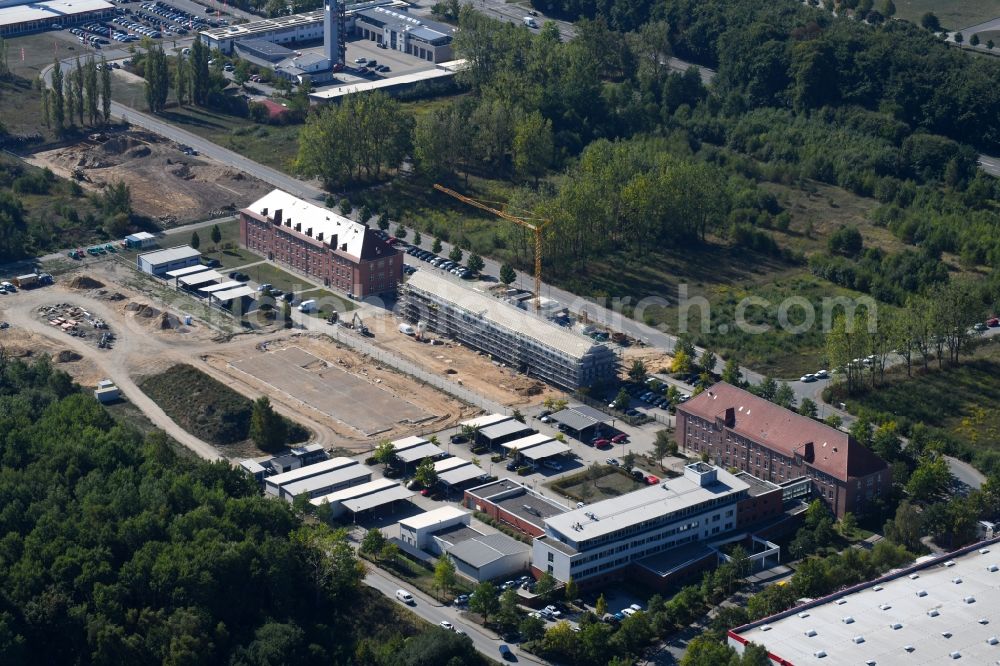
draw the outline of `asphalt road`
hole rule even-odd
[[[433,625],[438,625],[442,621],[451,622],[455,627],[464,631],[478,651],[492,660],[499,660],[499,645],[505,641],[473,622],[466,620],[457,608],[443,605],[415,588],[409,586],[382,570],[368,564],[368,574],[364,580],[365,584],[383,593],[395,603],[402,603],[396,600],[395,591],[403,588],[414,596],[415,604],[409,608],[420,617]],[[508,644],[517,657],[517,663],[542,664],[548,663],[520,651],[516,644]]]
[[[984,154],[979,154],[979,165],[982,170],[996,177],[1000,177],[1000,157],[991,156]]]

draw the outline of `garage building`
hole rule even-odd
[[[69,26],[109,18],[114,14],[114,5],[104,0],[51,0],[40,2],[15,0],[15,2],[0,2],[0,37],[8,37],[51,29],[55,26]]]
[[[416,515],[399,521],[401,541],[422,550],[433,546],[431,537],[433,533],[458,525],[469,526],[471,519],[471,512],[451,505],[446,505],[439,508]]]
[[[346,513],[354,514],[355,520],[359,513],[373,510],[386,505],[394,506],[395,502],[411,498],[415,493],[395,482],[388,479],[376,479],[376,480],[312,499],[310,503],[318,508],[324,504],[328,505],[332,517],[336,518]]]
[[[277,497],[286,497],[285,487],[311,478],[346,469],[352,470],[344,478],[354,478],[355,475],[371,477],[371,470],[351,458],[343,457],[337,457],[294,469],[269,477],[265,479],[265,494]],[[289,501],[295,497],[288,497]]]
[[[137,255],[137,268],[142,272],[159,277],[164,276],[167,272],[198,265],[200,264],[201,253],[197,250],[186,245],[145,253]]]

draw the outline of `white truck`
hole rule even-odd
[[[415,331],[414,327],[409,324],[403,323],[398,326],[399,332],[405,335],[411,336],[415,335]]]
[[[314,312],[317,308],[316,300],[312,299],[301,302],[298,307],[298,310],[303,313],[307,313]]]

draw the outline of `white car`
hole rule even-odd
[[[442,620],[439,624],[441,627],[447,630],[452,631],[454,630],[454,626],[453,624],[446,620]]]
[[[638,604],[631,604],[629,608],[637,612],[640,612],[644,609]]]
[[[627,617],[630,617],[636,614],[637,612],[636,610],[630,607],[628,608],[622,609],[620,612]]]
[[[816,379],[825,379],[829,377],[829,372],[825,369],[820,369],[822,370],[818,370],[815,374]]]
[[[812,382],[816,379],[815,375],[811,374],[805,374],[807,375],[803,375],[800,379],[801,382],[806,383]]]
[[[363,57],[359,57],[354,60],[354,63],[359,64],[363,64],[367,62],[367,58]]]

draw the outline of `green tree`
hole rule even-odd
[[[485,267],[485,263],[481,256],[473,252],[469,254],[466,265],[467,268],[474,273],[479,274]]]
[[[177,105],[183,107],[190,98],[189,85],[190,87],[189,65],[187,59],[182,56],[176,58],[174,76]]]
[[[448,257],[452,261],[457,263],[461,263],[464,257],[464,253],[462,249],[457,246],[453,246],[449,253]]]
[[[73,96],[73,107],[79,120],[81,126],[84,124],[85,110],[84,89],[85,79],[83,65],[79,57],[76,60],[76,66],[71,76]]]
[[[418,246],[422,243],[422,238],[421,234],[419,230],[415,230],[412,242],[413,245]]]
[[[390,541],[387,541],[382,548],[378,556],[380,560],[394,564],[395,564],[401,552],[399,546]]]
[[[608,607],[606,599],[603,593],[600,594],[595,603],[595,613],[598,618],[602,618],[606,615],[608,611]]]
[[[772,400],[775,403],[787,409],[793,409],[795,401],[795,393],[787,382],[781,382],[776,390]]]
[[[155,46],[147,52],[144,60],[145,70],[144,74],[146,101],[150,111],[154,113],[160,113],[165,107],[169,90],[169,76],[166,56],[161,47]]]
[[[738,360],[735,358],[730,358],[726,360],[721,380],[735,386],[742,386],[743,382]]]
[[[816,403],[811,398],[803,398],[799,406],[798,411],[799,414],[813,418],[817,418],[818,411]]]
[[[100,116],[99,111],[98,73],[94,59],[91,55],[87,60],[84,72],[84,89],[86,101],[85,105],[88,121],[92,126],[97,124]]]
[[[556,579],[551,574],[546,571],[541,575],[536,584],[535,592],[543,601],[547,602],[551,600],[550,596],[555,588],[557,583]]]
[[[343,216],[348,217],[353,211],[353,206],[351,202],[348,198],[345,197],[340,200],[338,207],[339,213]]]
[[[906,487],[906,491],[910,496],[919,501],[930,501],[944,493],[950,486],[953,480],[951,473],[944,458],[936,455],[929,455],[923,457],[911,475]]]
[[[918,551],[921,547],[920,539],[923,534],[921,515],[909,501],[904,500],[899,505],[893,518],[886,522],[883,531],[887,540],[914,552]]]
[[[541,639],[545,633],[545,622],[540,618],[529,616],[522,619],[518,626],[519,633],[525,642],[535,641]]]
[[[889,18],[893,17],[896,13],[896,7],[893,0],[885,0],[881,5],[880,12],[884,17]]]
[[[390,225],[389,217],[387,213],[383,212],[379,216],[377,224],[379,228],[383,231],[387,231]]]
[[[497,594],[497,588],[490,582],[486,581],[478,584],[473,592],[470,596],[469,605],[470,610],[483,618],[483,623],[487,625],[489,617],[493,615],[499,610],[500,604]]]
[[[699,635],[692,639],[688,644],[681,661],[681,666],[721,666],[732,664],[732,660],[737,657],[735,651],[731,648],[706,635]]]
[[[677,443],[671,435],[669,431],[665,429],[657,430],[654,440],[654,453],[662,466],[663,457],[669,455],[675,455],[677,452]]]
[[[429,458],[424,458],[416,469],[414,477],[416,481],[426,488],[431,488],[437,483],[438,479],[437,474],[435,470],[433,461]]]
[[[375,449],[373,456],[376,463],[386,465],[391,464],[395,459],[395,447],[392,441],[388,439],[383,439],[378,444]]]
[[[567,602],[574,603],[579,597],[579,590],[575,581],[570,576],[565,585],[565,598]]]
[[[635,382],[642,382],[646,379],[648,372],[646,365],[641,359],[635,359],[629,367],[628,374],[629,379]]]
[[[503,263],[500,268],[499,275],[500,282],[508,286],[516,280],[516,273],[512,266],[507,263]]]
[[[200,238],[196,230],[192,234],[189,244],[193,249],[198,249],[200,246]]]
[[[222,239],[222,234],[218,224],[214,224],[212,228],[210,237],[213,244],[218,245]]]
[[[856,518],[852,512],[846,512],[840,520],[840,531],[843,536],[850,538],[858,527]]]
[[[439,238],[435,238],[432,245],[431,251],[435,254],[440,254],[442,251],[442,244]]]
[[[53,93],[52,98],[52,117],[56,134],[61,135],[65,129],[65,107],[64,84],[64,76],[61,70],[61,63],[55,58],[51,74],[52,89]]]
[[[381,531],[376,528],[370,528],[365,534],[360,544],[359,548],[363,552],[378,556],[381,552],[387,540]]]
[[[778,394],[778,390],[779,388],[777,383],[771,376],[765,376],[761,383],[757,388],[757,394],[766,400],[774,402]]]
[[[212,83],[208,62],[210,56],[208,47],[203,44],[199,35],[195,39],[191,47],[190,62],[191,86],[192,99],[195,104],[201,106],[207,106],[210,98]]]
[[[898,433],[898,425],[893,421],[888,421],[876,428],[871,440],[871,449],[884,460],[891,462],[899,459],[902,449],[902,441]]]
[[[553,160],[554,150],[552,123],[538,112],[534,111],[521,117],[515,127],[513,141],[514,170],[521,178],[534,180],[536,187],[541,176],[545,175]]]
[[[454,588],[456,581],[456,568],[454,563],[449,555],[444,554],[438,558],[435,565],[434,572],[434,579],[435,585],[442,595],[447,595]]]
[[[630,404],[631,398],[627,391],[623,388],[621,388],[618,393],[613,403],[614,409],[621,411],[625,411]]]
[[[956,44],[960,44],[963,43],[964,39],[963,35],[961,32],[957,32],[952,35],[953,40]]]
[[[102,54],[101,63],[101,101],[103,121],[106,124],[110,122],[111,116],[111,73],[110,68],[104,56]]]
[[[968,43],[972,46],[978,46],[980,43],[980,39],[978,33],[974,33],[971,37]]]
[[[512,588],[506,590],[500,595],[499,604],[500,608],[498,613],[496,622],[501,632],[513,631],[518,625],[520,618],[520,614],[518,610],[518,600],[516,591]]]
[[[249,434],[250,438],[259,449],[268,452],[274,452],[283,448],[287,440],[287,426],[283,418],[273,410],[269,400],[265,395],[254,401],[251,416]]]
[[[395,237],[401,240],[407,238],[407,231],[406,227],[402,224],[398,224],[395,231]]]
[[[716,355],[711,351],[706,349],[702,354],[699,363],[699,367],[706,373],[712,374],[713,373],[718,360]]]

